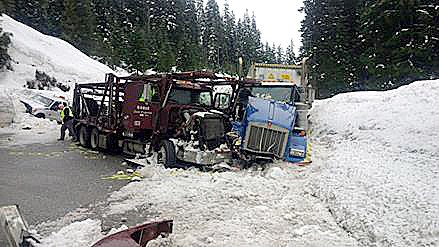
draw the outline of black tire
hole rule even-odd
[[[93,150],[97,150],[99,147],[99,132],[97,128],[93,128],[90,134],[90,145]]]
[[[79,130],[79,140],[80,144],[84,147],[90,147],[90,133],[87,127],[85,126],[81,126]]]
[[[43,113],[39,113],[35,115],[38,119],[39,118],[45,119],[45,115]]]
[[[162,140],[160,143],[160,148],[157,155],[157,162],[162,164],[167,168],[168,168],[176,167],[176,153],[174,144],[171,141],[167,140]]]

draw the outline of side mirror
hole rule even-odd
[[[230,106],[230,101],[231,97],[229,94],[225,93],[217,93],[214,98],[214,107],[215,109],[224,110],[228,109]]]

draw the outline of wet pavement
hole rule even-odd
[[[116,155],[105,154],[92,151],[73,144],[69,141],[47,144],[36,144],[20,146],[0,146],[0,205],[19,204],[22,213],[30,225],[38,224],[43,222],[55,220],[80,207],[91,208],[105,200],[110,192],[117,190],[128,183],[127,181],[106,180],[101,178],[110,176],[128,167],[122,165],[123,157]],[[0,246],[6,246],[5,238],[2,230],[0,230]],[[6,137],[0,135],[0,139]]]

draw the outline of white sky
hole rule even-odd
[[[293,39],[295,46],[296,56],[301,45],[301,39],[299,30],[301,25],[301,21],[305,16],[297,10],[303,6],[303,0],[227,0],[237,19],[242,17],[246,9],[248,9],[251,17],[253,11],[255,14],[258,28],[259,28],[262,34],[262,38],[263,42],[268,41],[271,45],[273,42],[277,45],[281,45],[285,49],[290,44],[290,40]],[[221,8],[221,12],[223,10],[222,6],[226,0],[217,0],[217,1]]]

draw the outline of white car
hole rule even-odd
[[[39,118],[46,118],[52,120],[56,120],[59,124],[61,121],[59,110],[59,104],[66,102],[63,98],[51,97],[41,94],[37,94],[29,99],[23,99],[19,101],[24,104],[26,108],[26,112],[28,112],[33,115]]]

